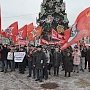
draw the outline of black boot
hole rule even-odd
[[[67,77],[67,72],[65,72],[65,77]]]
[[[69,78],[71,76],[69,71],[68,76]]]

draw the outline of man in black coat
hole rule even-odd
[[[32,70],[33,72],[33,78],[35,78],[35,69],[33,65],[33,59],[35,52],[34,53],[35,47],[32,45],[31,45],[28,52],[28,63],[29,73],[28,77],[31,77],[32,75]]]
[[[60,64],[62,60],[62,55],[60,51],[59,53],[59,48],[57,47],[56,46],[55,51],[53,55],[53,62],[54,72],[54,76],[58,76],[59,74],[59,70]]]
[[[42,82],[43,74],[43,69],[45,66],[46,62],[46,58],[45,54],[42,50],[42,46],[37,46],[37,51],[35,55],[34,56],[33,66],[35,66],[36,70],[37,77],[35,78],[38,78],[34,81],[38,81]]]
[[[7,45],[3,45],[5,46],[2,46],[1,55],[2,67],[2,71],[0,72],[5,72],[6,74],[8,66],[7,59],[8,50]]]

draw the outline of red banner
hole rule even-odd
[[[73,28],[75,24],[76,30],[73,31],[77,31],[77,33],[74,37],[73,39],[66,43],[64,45],[61,49],[64,49],[76,43],[84,37],[90,37],[90,7],[86,9],[80,13],[75,22],[73,26],[71,27]]]
[[[16,44],[21,45],[26,45],[27,46],[29,42],[25,40],[18,40]]]

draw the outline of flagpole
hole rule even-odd
[[[20,49],[20,39],[19,41],[19,51]]]
[[[34,45],[35,46],[36,37],[35,36]]]
[[[29,41],[27,37],[26,36],[27,46],[27,51],[28,53]]]

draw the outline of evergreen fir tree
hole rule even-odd
[[[43,38],[46,40],[50,41],[51,40],[51,36],[50,38],[52,28],[56,30],[58,33],[63,34],[64,30],[68,28],[68,24],[69,22],[67,18],[67,13],[64,11],[66,10],[65,7],[65,2],[62,1],[64,0],[43,0],[42,4],[41,5],[41,12],[39,13],[39,17],[37,21],[38,24],[43,27],[42,39]]]

